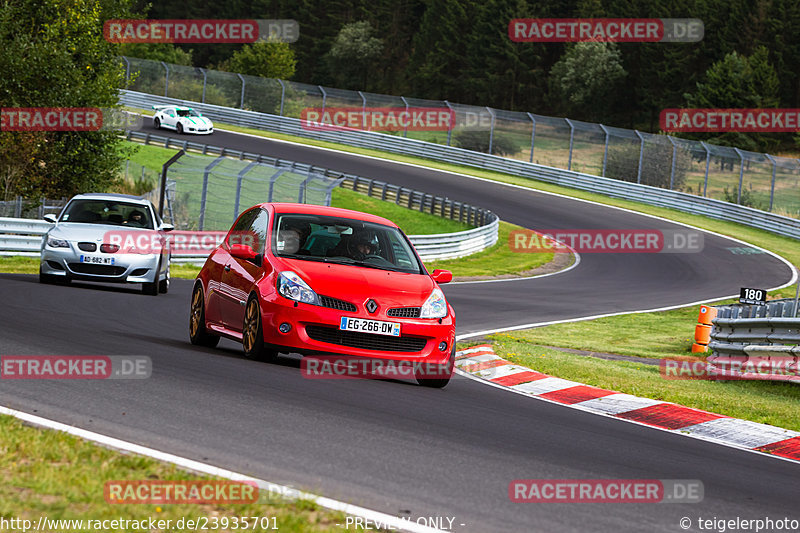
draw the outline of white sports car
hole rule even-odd
[[[213,124],[208,118],[204,117],[198,112],[191,108],[179,106],[152,106],[156,112],[154,116],[154,127],[157,129],[163,128],[172,129],[179,133],[209,134],[213,133]]]

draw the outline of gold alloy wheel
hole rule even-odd
[[[201,323],[203,311],[202,290],[198,287],[194,292],[191,309],[190,332],[192,336],[196,336],[202,324]]]
[[[248,301],[243,330],[243,346],[246,353],[251,353],[256,345],[259,326],[259,310],[257,300],[253,298],[249,302]]]

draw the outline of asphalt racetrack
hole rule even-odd
[[[123,381],[1,381],[0,405],[13,408],[214,465],[399,516],[452,517],[455,531],[485,532],[524,531],[558,532],[681,531],[679,519],[689,517],[697,531],[697,518],[798,518],[800,465],[577,410],[507,392],[458,376],[443,390],[429,390],[408,382],[361,380],[307,380],[299,374],[299,355],[282,356],[276,365],[245,360],[238,345],[224,340],[217,349],[195,348],[188,343],[189,280],[173,280],[169,295],[141,296],[137,286],[119,287],[73,282],[71,286],[40,286],[35,276],[0,274],[0,355],[149,355],[153,361],[151,379]],[[792,279],[791,268],[769,254],[735,255],[729,249],[743,244],[706,234],[701,254],[582,254],[579,266],[567,272],[539,279],[445,285],[445,293],[457,312],[459,335],[515,325],[682,304],[737,293],[740,287],[775,287]],[[218,131],[204,142],[308,163],[378,179],[489,208],[506,221],[536,229],[680,229],[671,223],[605,207],[409,166]],[[522,504],[509,501],[508,486],[514,479],[698,479],[705,484],[702,504]]]

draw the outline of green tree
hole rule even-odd
[[[167,63],[188,66],[192,66],[192,52],[187,52],[171,43],[125,43],[120,45],[119,54],[124,56],[159,61],[163,61]]]
[[[383,41],[375,35],[375,31],[367,20],[343,25],[326,56],[330,70],[339,87],[349,89],[367,89],[370,74],[376,68],[376,61],[381,55],[383,48]]]
[[[475,9],[475,4],[469,4],[456,0],[428,0],[419,29],[413,40],[413,49],[408,68],[412,89],[418,96],[431,99],[449,99],[461,102],[470,102],[464,89],[464,83],[469,66],[467,48],[469,34],[464,28],[469,28]]]
[[[224,70],[237,73],[268,78],[274,78],[286,80],[290,79],[295,73],[296,63],[294,52],[288,43],[280,42],[257,42],[252,44],[246,44],[240,50],[236,51],[230,59],[219,66]]]
[[[608,113],[616,90],[627,74],[622,64],[620,51],[614,43],[582,42],[569,47],[564,55],[551,69],[549,81],[551,98],[557,107],[567,114],[588,120],[599,121]]]
[[[697,82],[695,92],[684,94],[688,108],[773,108],[778,106],[779,78],[768,60],[768,50],[764,47],[758,47],[749,57],[741,55],[734,51],[728,54],[721,60],[714,63],[707,71],[702,82]],[[713,133],[692,135],[692,137],[718,144],[754,150],[766,149],[775,144],[774,135],[733,132],[727,132],[722,134]]]
[[[118,46],[105,41],[102,30],[105,19],[132,18],[128,0],[13,0],[0,4],[0,44],[4,50],[0,57],[0,101],[6,107],[81,107],[118,108],[118,89],[124,84],[124,70],[118,58]],[[54,197],[67,196],[80,192],[106,190],[118,181],[118,170],[126,155],[122,141],[115,131],[93,131],[89,132],[45,132],[36,135],[35,149],[28,154],[36,160],[36,172],[17,187],[30,198],[44,196]],[[0,152],[6,151],[8,145],[21,142],[24,137],[14,132],[1,132],[0,137]],[[8,166],[0,169],[0,175],[9,175]]]

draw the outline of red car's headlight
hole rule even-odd
[[[319,305],[319,299],[317,295],[305,281],[292,271],[285,271],[278,274],[277,281],[277,287],[278,293],[288,299],[296,301],[315,305]]]

